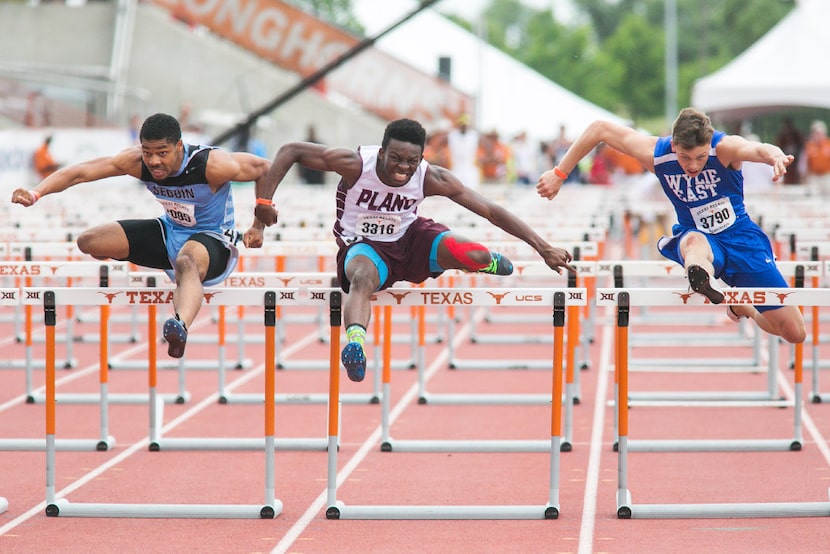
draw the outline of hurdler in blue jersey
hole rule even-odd
[[[426,133],[418,121],[402,119],[388,123],[380,145],[361,146],[357,149],[328,147],[320,144],[296,142],[281,147],[261,188],[257,185],[257,198],[271,198],[282,180],[296,162],[313,169],[336,172],[341,177],[336,192],[336,218],[332,229],[338,245],[337,270],[340,285],[348,294],[343,307],[343,319],[346,326],[347,342],[341,353],[341,360],[351,381],[362,381],[365,375],[366,361],[363,342],[371,313],[371,299],[376,292],[390,287],[400,281],[418,283],[451,269],[505,275],[512,273],[512,265],[506,257],[491,251],[485,246],[453,233],[447,226],[417,214],[418,207],[427,196],[444,196],[530,245],[553,271],[572,270],[570,253],[550,245],[523,221],[500,205],[469,188],[447,169],[429,164],[423,157]],[[274,223],[257,207],[257,217],[268,225]]]
[[[258,181],[265,176],[270,166],[270,161],[250,154],[238,152],[231,153],[217,148],[183,143],[179,122],[168,114],[155,114],[145,119],[139,134],[140,144],[126,148],[114,156],[99,158],[63,168],[46,178],[34,190],[18,189],[12,193],[12,202],[27,206],[33,205],[41,196],[61,192],[74,185],[127,174],[140,180],[163,208],[164,214],[156,219],[128,219],[102,224],[84,231],[77,239],[79,250],[95,258],[125,260],[140,266],[164,270],[176,285],[173,297],[174,316],[165,322],[162,333],[168,343],[168,355],[182,358],[186,346],[187,332],[201,307],[204,298],[203,287],[221,283],[236,266],[238,253],[235,245],[237,238],[231,182]],[[242,238],[246,247],[262,246],[263,223],[256,218]],[[277,214],[270,200],[265,211],[275,221]]]
[[[557,195],[567,174],[601,142],[635,158],[658,177],[664,193],[673,205],[677,219],[670,236],[662,237],[658,243],[660,254],[686,267],[690,288],[714,304],[725,302],[725,297],[713,282],[716,278],[733,287],[787,287],[786,280],[777,268],[769,239],[747,213],[744,202],[744,178],[741,169],[742,162],[764,163],[772,167],[775,181],[784,175],[793,158],[774,145],[747,140],[740,136],[716,131],[706,115],[692,108],[684,108],[673,123],[671,135],[663,137],[649,136],[629,127],[606,121],[595,121],[576,139],[556,167],[542,174],[536,189],[543,198],[552,199]],[[803,342],[806,336],[805,326],[800,310],[794,306],[755,306],[748,304],[728,304],[729,319],[750,318],[763,330],[793,343]]]

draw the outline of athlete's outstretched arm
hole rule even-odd
[[[611,147],[637,159],[644,167],[653,172],[653,152],[658,137],[649,136],[627,126],[612,122],[599,120],[592,123],[585,130],[574,142],[563,156],[556,168],[544,172],[540,177],[536,187],[538,194],[542,197],[551,200],[557,195],[566,177],[578,164],[581,160],[596,148],[600,143],[604,143]]]
[[[729,135],[721,140],[716,148],[717,155],[721,162],[726,166],[745,161],[763,163],[771,166],[774,172],[773,181],[777,181],[786,174],[788,166],[794,162],[794,156],[785,154],[780,147],[772,144],[755,141],[750,141],[738,135]]]
[[[81,183],[90,182],[110,177],[126,175],[140,177],[141,159],[141,146],[132,146],[111,157],[103,157],[83,162],[62,168],[49,176],[31,190],[23,188],[19,188],[13,191],[11,201],[26,206],[30,206],[36,202],[39,197],[64,191],[70,187]]]
[[[526,243],[536,250],[550,268],[560,273],[562,268],[571,271],[576,271],[570,264],[573,258],[569,252],[563,249],[554,247],[547,242],[522,220],[499,204],[467,187],[451,172],[444,168],[430,165],[424,184],[425,194],[429,196],[436,195],[444,196],[472,212],[486,219],[491,223]]]
[[[339,174],[352,186],[362,172],[362,162],[358,153],[353,150],[342,148],[331,148],[321,144],[305,142],[293,142],[284,144],[278,151],[268,171],[263,179],[256,181],[256,199],[271,200],[278,187],[295,163],[299,163],[309,168],[318,170],[335,172]],[[255,210],[256,217],[267,225],[272,225],[277,221],[269,212],[266,206],[258,204]]]

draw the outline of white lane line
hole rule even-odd
[[[597,506],[597,498],[600,475],[600,463],[603,446],[603,434],[606,404],[606,399],[610,374],[612,346],[615,342],[612,334],[615,328],[610,325],[604,325],[603,331],[599,361],[598,379],[597,384],[588,464],[586,472],[586,480],[578,550],[579,554],[593,554],[593,538]]]
[[[275,554],[286,554],[300,535],[301,535],[314,519],[327,505],[328,492],[325,488],[317,498],[287,532],[271,552]],[[363,461],[371,450],[376,449],[382,433],[381,426],[378,426],[337,475],[336,484],[337,489],[345,482],[358,465]],[[419,387],[417,381],[390,411],[389,420],[390,426],[404,410],[409,407],[419,394]],[[444,347],[424,373],[424,378],[427,382],[440,368],[445,367],[448,359],[448,348]],[[453,339],[453,345],[456,346],[469,335],[473,323],[467,323],[461,328]],[[484,310],[479,309],[475,317],[479,320],[484,317]]]
[[[149,437],[145,437],[127,448],[122,452],[113,458],[93,469],[66,487],[56,493],[56,498],[61,498],[76,490],[97,477],[111,467],[127,458],[149,443]],[[218,400],[218,392],[210,395],[163,427],[163,433],[172,430],[193,417],[208,407],[216,405]],[[0,528],[0,537],[4,534],[33,517],[42,514],[47,506],[45,500]],[[230,392],[264,372],[264,364],[258,366],[247,372],[227,386],[227,390]],[[316,330],[284,350],[284,354],[288,356],[303,349],[309,344],[318,342],[319,338]]]
[[[826,438],[824,438],[807,411],[807,402],[802,403],[802,423],[809,433],[815,442],[816,446],[823,456],[828,465],[830,465],[830,447]],[[780,370],[777,377],[778,384],[784,392],[787,399],[795,399],[795,393],[789,382]]]

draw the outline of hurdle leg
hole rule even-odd
[[[576,367],[576,344],[579,339],[579,328],[577,323],[579,316],[579,306],[570,306],[568,309],[568,327],[567,350],[566,372],[565,379],[566,383],[565,390],[565,411],[564,434],[562,447],[563,451],[572,451],[573,420],[573,407],[576,402],[576,394],[575,375],[579,373]]]
[[[381,404],[382,410],[381,425],[382,429],[381,438],[381,449],[384,451],[391,451],[391,441],[389,425],[390,400],[391,364],[392,320],[391,306],[383,306],[383,346],[382,381],[382,397]]]
[[[46,499],[47,507],[46,512],[48,516],[50,505],[54,504],[56,498],[55,479],[55,435],[56,429],[55,418],[56,414],[55,373],[55,332],[56,318],[54,293],[47,291],[44,295],[44,319],[46,339],[45,368],[45,375],[46,403],[45,407],[46,417]]]
[[[631,497],[627,482],[628,398],[628,348],[629,298],[627,293],[621,292],[618,299],[616,337],[616,373],[618,378],[617,407],[618,437],[617,441],[618,459],[617,514],[619,519],[631,518]]]
[[[549,479],[549,493],[548,504],[545,508],[544,515],[545,519],[557,519],[560,512],[559,500],[560,478],[560,453],[563,449],[561,429],[562,429],[562,406],[563,358],[565,302],[564,293],[555,293],[554,302],[553,320],[554,324],[552,357],[553,361],[551,391],[551,433]]]
[[[100,441],[97,446],[97,450],[103,451],[108,449],[114,442],[108,434],[109,425],[108,424],[109,407],[108,392],[108,369],[109,357],[108,353],[109,337],[109,311],[110,307],[103,304],[100,308],[100,336],[101,338],[99,346],[99,371],[100,393],[99,407],[100,421]]]
[[[340,369],[340,333],[342,325],[342,294],[338,291],[333,291],[330,298],[330,344],[329,377],[328,426],[327,475],[327,505],[326,518],[331,519],[339,519],[340,509],[336,498],[337,480],[337,458],[339,439],[339,407],[340,391],[339,387]]]

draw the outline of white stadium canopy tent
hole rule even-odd
[[[603,119],[626,123],[624,119],[576,95],[486,43],[438,13],[442,5],[439,1],[435,7],[425,10],[378,41],[376,47],[427,73],[438,74],[439,58],[450,58],[450,84],[477,99],[474,109],[476,127],[481,131],[497,130],[502,136],[508,138],[524,130],[533,138],[548,139],[558,136],[560,125],[564,125],[568,136],[572,139],[594,120]],[[414,0],[384,0],[384,10],[378,10],[375,0],[354,0],[354,7],[356,15],[371,36],[383,30],[403,14],[413,10],[417,4]]]
[[[721,69],[695,83],[692,95],[692,104],[714,117],[730,120],[746,119],[762,113],[788,107],[830,108],[830,62],[827,57],[830,50],[830,34],[827,27],[830,20],[830,0],[799,0],[795,8],[766,34],[748,49]]]

